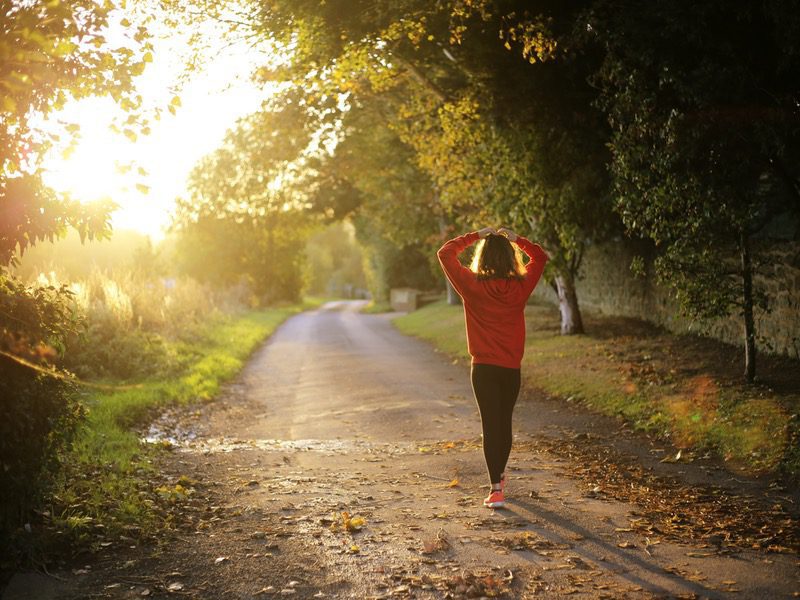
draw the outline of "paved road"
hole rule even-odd
[[[213,440],[233,431],[237,437],[256,441],[262,450],[283,455],[296,480],[287,488],[285,473],[274,474],[270,483],[250,493],[250,501],[267,511],[279,490],[306,519],[346,511],[363,515],[369,525],[355,536],[359,554],[347,553],[348,535],[306,526],[306,544],[317,548],[316,563],[325,575],[316,585],[330,594],[376,596],[405,593],[438,597],[413,575],[470,572],[502,578],[507,569],[514,574],[513,595],[611,597],[691,596],[706,597],[788,597],[797,589],[796,557],[758,555],[717,556],[710,550],[646,539],[627,530],[639,507],[587,496],[576,481],[559,475],[567,466],[562,458],[535,451],[537,436],[572,424],[584,430],[607,427],[610,422],[573,411],[552,412],[552,405],[530,399],[519,407],[516,424],[518,449],[512,457],[509,510],[494,512],[479,506],[485,491],[485,474],[479,444],[480,428],[465,364],[455,364],[420,341],[399,334],[386,316],[359,314],[360,302],[337,302],[290,319],[254,357],[240,379],[239,403],[230,403],[228,411],[213,413],[205,435]],[[366,582],[363,572],[379,573]],[[428,586],[443,585],[442,580],[429,580]],[[405,570],[406,582],[396,575]]]
[[[259,351],[221,399],[180,421],[181,445],[163,464],[165,476],[176,481],[197,480],[176,539],[153,551],[141,548],[107,557],[60,597],[173,597],[167,586],[179,584],[182,598],[261,598],[275,596],[301,598],[468,598],[502,594],[508,598],[788,598],[799,589],[797,556],[744,551],[726,553],[717,548],[637,533],[630,523],[642,517],[641,507],[587,492],[586,482],[567,475],[578,466],[568,455],[551,451],[553,436],[601,436],[613,443],[618,423],[528,395],[521,402],[516,415],[516,444],[510,461],[509,508],[494,512],[481,506],[487,483],[480,448],[478,415],[469,389],[467,364],[455,364],[422,342],[399,335],[386,315],[362,315],[357,302],[336,302],[289,319]],[[645,445],[647,440],[626,437],[627,446]]]
[[[262,403],[265,412],[246,426],[245,433],[252,438],[307,439],[359,439],[385,443],[421,439],[470,438],[481,434],[473,404],[464,400],[471,397],[469,382],[462,369],[456,368],[426,345],[398,333],[385,317],[365,315],[358,312],[361,302],[337,302],[329,304],[322,310],[300,314],[284,324],[265,347],[254,357],[242,376],[247,396]]]

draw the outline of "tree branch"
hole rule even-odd
[[[396,52],[392,52],[391,56],[408,71],[412,78],[433,94],[443,103],[449,102],[451,99],[448,94],[423,73],[416,65]]]

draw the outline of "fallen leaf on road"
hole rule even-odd
[[[459,479],[457,478],[452,479],[447,485],[448,488],[452,488],[457,487],[460,485]]]
[[[221,564],[225,562],[229,561],[229,557],[222,556],[224,557],[219,557],[214,560],[215,564]]]
[[[359,531],[366,525],[366,521],[363,517],[355,515],[351,516],[346,510],[341,513],[341,523],[334,521],[330,528],[333,529],[340,525],[344,529],[351,532],[355,531]]]
[[[167,590],[170,592],[174,592],[181,591],[184,587],[183,583],[175,582],[168,585]]]

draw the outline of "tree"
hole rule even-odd
[[[127,114],[125,133],[135,137],[137,127],[143,127],[142,98],[136,93],[133,82],[152,58],[147,30],[122,20],[123,44],[112,44],[106,38],[108,25],[116,6],[112,3],[99,4],[92,0],[76,0],[65,2],[11,0],[0,11],[0,265],[6,265],[13,260],[15,252],[21,252],[38,241],[62,235],[68,226],[76,228],[83,238],[108,235],[108,217],[113,206],[110,202],[87,205],[59,196],[44,186],[40,174],[41,161],[54,142],[60,141],[59,134],[46,131],[36,125],[45,116],[65,106],[68,101],[98,95],[110,95]],[[78,137],[78,125],[69,124],[64,127],[67,137]]]
[[[560,305],[562,333],[582,333],[583,327],[575,286],[586,245],[604,239],[615,227],[608,190],[606,137],[608,129],[600,112],[592,106],[596,93],[586,82],[592,63],[563,49],[557,54],[543,47],[534,58],[523,39],[522,57],[496,44],[497,31],[504,32],[522,25],[505,17],[484,14],[480,23],[463,27],[458,54],[459,68],[469,74],[468,84],[436,112],[428,111],[404,127],[408,141],[416,146],[421,161],[441,190],[442,200],[456,212],[474,214],[477,220],[509,224],[523,232],[528,230],[547,247],[553,258],[551,270]],[[548,31],[545,39],[567,46],[571,36]],[[567,27],[575,17],[571,11],[560,15],[562,29]]]
[[[305,241],[309,232],[308,223],[302,214],[309,203],[302,189],[288,185],[296,177],[306,153],[311,153],[320,142],[307,122],[301,104],[288,102],[275,110],[268,108],[242,119],[228,133],[222,146],[202,160],[191,173],[189,182],[190,198],[179,202],[174,225],[182,239],[177,246],[185,269],[200,280],[226,285],[245,279],[263,303],[284,299],[295,300],[299,296],[303,281],[302,265]]]
[[[306,249],[306,253],[309,266],[308,273],[308,289],[312,294],[351,297],[363,297],[363,291],[367,288],[363,266],[363,254],[355,238],[355,232],[352,224],[346,221],[337,221],[321,228],[309,237]]]
[[[800,19],[787,2],[696,2],[661,0],[619,7],[617,2],[599,2],[586,20],[590,37],[605,48],[605,57],[595,81],[603,90],[601,102],[613,129],[612,149],[617,208],[630,232],[652,238],[660,252],[655,264],[658,278],[670,285],[687,314],[700,318],[723,317],[738,307],[744,321],[745,378],[752,382],[756,371],[756,337],[754,311],[762,297],[754,287],[753,276],[759,265],[753,250],[754,237],[775,217],[800,210],[800,123],[796,109],[800,84],[800,57],[796,45]]]
[[[293,50],[290,62],[269,74],[274,79],[291,81],[310,90],[309,103],[320,102],[320,110],[330,110],[343,96],[362,105],[380,103],[386,121],[415,152],[415,163],[429,176],[440,213],[464,226],[475,226],[489,219],[528,228],[532,222],[554,257],[553,266],[562,309],[562,332],[573,333],[583,331],[574,283],[585,244],[601,238],[613,225],[606,172],[608,127],[593,103],[597,92],[585,81],[593,66],[592,59],[574,51],[570,45],[577,18],[588,3],[512,2],[450,2],[437,4],[408,0],[387,5],[361,2],[277,2],[259,6],[259,26],[265,35]]]
[[[435,196],[429,177],[415,164],[415,153],[389,126],[378,107],[374,104],[353,106],[343,115],[339,141],[333,153],[322,157],[317,165],[316,179],[319,184],[316,195],[318,207],[327,207],[337,196],[330,193],[330,180],[345,181],[355,201],[351,203],[350,215],[356,227],[356,235],[366,254],[370,291],[377,302],[387,301],[391,287],[415,287],[426,289],[435,286],[434,271],[439,273],[439,267],[433,261],[443,211]]]

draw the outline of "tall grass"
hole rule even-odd
[[[242,313],[250,306],[248,290],[243,286],[229,288],[221,291],[202,285],[190,278],[153,277],[141,271],[126,269],[107,271],[95,269],[84,279],[67,283],[73,295],[74,314],[85,321],[85,333],[68,340],[64,352],[64,365],[82,378],[106,378],[116,380],[176,372],[192,360],[191,342],[205,331],[207,325],[228,315]],[[57,285],[63,282],[57,272],[39,274],[39,285]]]

